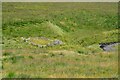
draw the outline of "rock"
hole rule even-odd
[[[25,42],[26,42],[26,39],[23,37],[20,38]]]
[[[107,43],[99,43],[100,47],[101,48],[105,51],[115,51],[116,49],[114,47],[120,44],[119,42],[111,42]]]
[[[31,39],[29,38],[25,39],[26,41],[27,42]]]
[[[63,42],[59,40],[54,40],[53,43],[54,45],[58,45],[63,44]]]

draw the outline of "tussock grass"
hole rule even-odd
[[[46,30],[47,28],[55,33],[57,34],[55,35],[59,35],[62,36],[64,33],[62,29],[58,26],[54,24],[49,21],[48,22],[42,23],[42,26],[46,27]],[[47,30],[45,31],[48,32]]]
[[[76,53],[68,51],[59,51],[55,52],[54,51],[50,53],[38,54],[35,55],[31,53],[31,54],[29,53],[30,56],[35,58],[29,58],[29,56],[25,58],[21,59],[14,64],[11,65],[10,61],[9,63],[8,61],[3,63],[4,64],[3,75],[4,73],[3,77],[6,74],[12,70],[10,69],[14,67],[14,69],[12,71],[15,72],[16,76],[13,77],[17,77],[17,75],[19,75],[23,73],[26,75],[29,74],[29,77],[36,78],[34,77],[49,78],[65,78],[72,77],[83,78],[87,77],[92,78],[98,77],[99,78],[112,77],[110,78],[116,77],[118,76],[117,71],[117,62],[118,58],[115,52],[111,53],[104,52],[93,54],[87,55],[89,54],[84,55],[80,55]],[[65,55],[63,56],[58,54],[62,52],[62,55]],[[28,53],[25,54],[28,55]],[[26,53],[21,53],[24,54]],[[28,76],[23,76],[26,77]],[[17,66],[15,67],[13,66]],[[39,64],[41,65],[38,65]],[[7,67],[8,66],[10,67]],[[39,74],[36,74],[37,73]]]

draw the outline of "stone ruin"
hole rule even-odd
[[[36,37],[36,39],[38,39],[49,40],[50,42],[45,45],[41,44],[35,44],[35,43],[30,41],[31,38],[27,38],[21,37],[21,38],[24,42],[28,42],[27,43],[32,45],[35,46],[39,47],[39,48],[52,47],[53,46],[65,44],[60,40],[56,39],[55,40],[51,40],[45,37]]]

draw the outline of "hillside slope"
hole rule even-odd
[[[3,71],[2,77],[7,78],[71,78],[109,78],[118,78],[118,56],[117,51],[110,52],[106,52],[101,49],[99,43],[118,42],[118,33],[119,35],[118,28],[119,30],[118,21],[118,3],[81,3],[78,2],[70,3],[63,2],[59,3],[31,3],[33,2],[27,3],[19,3],[15,2],[15,3],[10,2],[10,3],[3,2],[2,5],[2,20],[2,49],[3,55],[1,60],[3,64],[1,67]]]

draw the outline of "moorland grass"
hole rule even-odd
[[[11,3],[3,2],[2,7],[3,7],[2,12],[3,14],[2,19],[2,28],[3,36],[2,34],[3,43],[2,41],[3,53],[3,75],[1,76],[8,78],[22,78],[26,77],[26,78],[30,77],[35,78],[62,78],[62,77],[66,78],[70,77],[89,78],[105,78],[109,78],[107,77],[113,78],[118,77],[118,64],[117,66],[118,57],[117,52],[105,52],[99,48],[99,43],[104,42],[102,43],[109,42],[118,42],[118,33],[119,35],[118,28],[119,30],[118,21],[118,9],[117,11],[118,4],[116,3],[23,3]],[[29,44],[25,42],[21,39],[21,37],[28,38],[33,38],[33,40],[37,37],[45,37],[51,40],[55,40],[56,39],[60,40],[65,44],[51,47],[43,48],[39,48],[35,46]],[[47,44],[49,42],[47,42],[43,40],[41,41],[36,41],[38,42]]]

